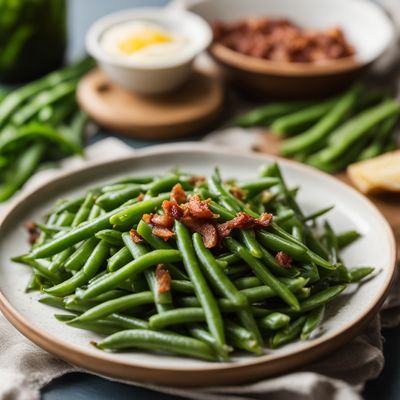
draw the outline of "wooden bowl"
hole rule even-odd
[[[221,68],[224,75],[240,89],[251,95],[260,97],[297,98],[309,98],[326,96],[344,89],[363,74],[382,54],[394,40],[394,28],[390,19],[380,7],[370,1],[362,0],[304,0],[300,2],[296,0],[251,0],[243,1],[221,0],[204,0],[191,7],[191,11],[195,12],[211,23],[215,21],[229,22],[245,18],[266,16],[274,18],[284,17],[305,28],[326,29],[338,26],[342,28],[346,37],[356,50],[355,56],[318,64],[290,63],[272,61],[244,55],[217,43],[212,44],[208,52]]]

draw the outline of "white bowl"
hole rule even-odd
[[[188,78],[191,72],[194,59],[197,55],[207,48],[212,38],[212,33],[208,24],[200,17],[190,12],[178,9],[156,8],[137,8],[139,9],[126,10],[111,14],[95,22],[90,28],[86,37],[86,46],[88,53],[94,57],[101,68],[111,80],[130,90],[142,94],[157,94],[167,92],[177,88]],[[105,31],[115,25],[135,20],[145,21],[157,24],[176,34],[189,39],[190,43],[178,54],[164,61],[155,63],[139,63],[132,60],[117,59],[108,53],[100,44],[101,37]]]

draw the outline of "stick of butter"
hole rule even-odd
[[[400,192],[400,150],[384,154],[375,158],[353,164],[348,167],[347,172],[354,185],[362,192],[366,194],[388,191],[396,192]]]

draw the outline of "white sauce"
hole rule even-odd
[[[129,21],[114,26],[105,31],[100,39],[100,44],[104,50],[114,57],[125,60],[130,60],[136,64],[139,63],[156,65],[174,57],[188,46],[189,42],[187,38],[170,31],[155,23],[144,21]]]

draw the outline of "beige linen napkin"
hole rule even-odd
[[[132,382],[127,383],[167,393],[194,399],[225,400],[231,399],[240,400],[250,399],[293,400],[319,399],[330,400],[361,400],[360,392],[366,380],[374,378],[379,375],[383,367],[382,341],[380,334],[381,325],[379,315],[370,324],[363,334],[324,359],[297,371],[277,377],[265,379],[248,385],[184,389],[157,386]],[[39,348],[15,330],[7,320],[0,313],[0,400],[35,400],[40,398],[40,389],[55,378],[70,372],[85,372],[81,369],[66,363]],[[121,156],[133,150],[116,139],[106,139],[87,148],[87,159],[91,161]],[[398,324],[399,318],[400,295],[397,284],[386,304],[387,310],[380,314],[385,318],[386,312],[390,313],[388,321],[390,325]],[[253,135],[236,129],[229,129],[205,138],[206,141],[223,143],[223,137],[230,143],[236,143],[236,140],[229,140],[232,136],[236,138],[247,133],[248,139]],[[29,184],[30,188],[52,177],[59,172],[53,170],[39,173]],[[83,162],[81,159],[71,158],[63,163],[62,168],[79,169]],[[250,139],[246,146],[251,147],[253,143]]]

